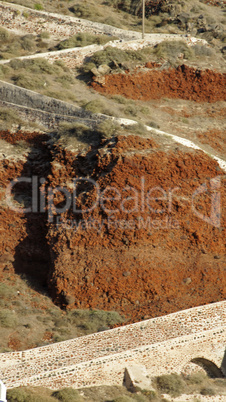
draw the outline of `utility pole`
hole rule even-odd
[[[142,0],[142,39],[144,39],[145,31],[145,0]]]

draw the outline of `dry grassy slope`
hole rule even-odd
[[[36,73],[36,82],[33,75],[29,76],[26,70],[19,71],[14,69],[6,71],[6,77],[12,75],[16,75],[19,82],[19,78],[25,87],[27,82],[44,93],[58,97],[64,96],[64,100],[77,101],[82,105],[86,105],[91,111],[98,112],[104,112],[108,114],[115,114],[121,117],[131,117],[142,121],[147,124],[152,124],[158,126],[165,131],[180,135],[197,141],[204,142],[206,147],[212,152],[217,151],[221,157],[224,153],[223,117],[225,108],[224,102],[219,102],[212,104],[203,103],[198,105],[194,102],[186,100],[170,100],[166,97],[157,101],[151,101],[145,102],[139,101],[131,101],[120,96],[106,98],[87,88],[86,85],[79,80],[75,80],[75,72],[64,71],[58,67],[57,72],[52,70],[52,75],[48,73],[44,76],[41,68],[39,72],[40,76]],[[38,295],[42,291],[37,282],[37,274],[34,282],[34,275],[29,285],[31,287],[36,287],[36,291],[31,291],[31,297],[26,287],[24,293],[28,293],[25,298],[21,299],[18,295],[15,286],[24,289],[23,283],[18,276],[14,274],[15,268],[17,273],[22,272],[28,273],[34,259],[37,244],[34,245],[34,239],[27,230],[26,219],[9,214],[5,209],[1,209],[4,232],[2,234],[3,243],[2,254],[3,259],[1,267],[3,280],[6,285],[6,298],[3,294],[3,309],[14,309],[22,323],[18,326],[14,325],[3,330],[4,336],[3,348],[10,347],[13,349],[30,347],[43,342],[47,342],[53,339],[64,339],[75,336],[81,333],[81,329],[78,324],[79,329],[74,332],[71,325],[70,317],[66,318],[62,323],[56,326],[56,317],[61,319],[62,311],[54,306],[54,320],[52,314],[48,314],[48,305],[53,308],[51,301]],[[223,267],[222,258],[219,259],[218,250],[215,246],[215,241],[220,244],[216,247],[221,247],[220,243],[221,235],[211,233],[211,244],[212,250],[210,256],[197,247],[197,244],[204,245],[209,241],[208,230],[204,237],[201,236],[206,230],[199,228],[198,238],[192,239],[196,251],[193,257],[189,257],[189,253],[185,255],[176,249],[176,244],[175,240],[168,244],[173,244],[175,254],[169,256],[169,262],[162,254],[166,253],[161,246],[153,247],[153,261],[150,262],[154,267],[156,264],[155,256],[160,267],[164,258],[165,267],[169,264],[178,264],[178,257],[181,264],[184,268],[183,272],[178,274],[181,280],[188,278],[185,261],[186,257],[191,265],[196,266],[198,261],[199,267],[197,272],[191,269],[191,273],[194,277],[193,284],[201,283],[200,289],[190,284],[189,291],[187,291],[186,284],[180,282],[176,283],[175,275],[170,276],[171,283],[162,287],[161,281],[156,279],[156,290],[151,293],[156,295],[153,314],[160,314],[180,308],[187,307],[187,303],[192,302],[199,304],[205,299],[205,302],[223,297],[223,291],[220,287],[221,276],[223,282]],[[121,27],[130,27],[130,29],[140,29],[140,20],[131,16],[125,17],[127,14],[111,10],[109,6],[100,5],[99,1],[97,10],[97,2],[90,5],[96,8],[95,14],[89,4],[80,2],[83,6],[84,13],[88,12],[86,18],[111,23],[115,25],[121,24]],[[199,11],[193,11],[198,22],[198,17],[201,13],[206,15],[207,24],[211,24],[210,18],[214,19],[217,23],[223,23],[225,19],[222,8],[212,7],[196,1],[196,2],[186,2],[182,11],[188,11],[196,5]],[[158,32],[187,32],[187,27],[180,24],[171,24],[156,26],[162,22],[164,16],[153,16],[147,24],[147,30]],[[13,160],[9,160],[5,159],[2,163],[2,169],[3,175],[2,180],[3,186],[8,179],[20,174],[23,169],[23,164],[17,163]],[[117,301],[117,293],[111,295],[97,301],[96,294],[91,294],[88,301],[84,301],[85,307],[89,306],[93,303],[99,303],[105,307],[111,304],[121,309],[121,305],[127,301]],[[138,316],[141,317],[146,314],[145,307],[143,311],[138,304],[134,306],[135,301],[132,296],[129,303],[133,306],[129,315],[136,320]],[[40,169],[40,175],[46,167],[48,172],[50,159],[43,161],[39,149],[37,153],[32,156],[31,161],[31,167],[38,154],[37,169],[43,162],[48,164]],[[53,293],[57,294],[58,300],[65,303],[65,295],[58,296],[63,288],[61,282],[57,287],[53,286],[56,274],[53,269],[53,280],[51,285]],[[57,7],[66,6],[63,2],[59,3],[45,2],[43,5],[45,10],[54,12],[58,11]],[[180,294],[182,288],[186,295],[183,301],[174,302],[173,284]],[[117,264],[127,251],[126,239],[124,239],[122,248],[117,250]],[[220,49],[224,44],[223,39],[217,35],[217,37],[210,38],[213,46]],[[25,319],[20,315],[20,311],[24,311],[24,305],[28,308],[29,314],[29,318],[32,322],[32,328],[27,327],[28,323],[27,318]],[[56,262],[57,267],[61,259],[68,258],[68,250],[60,238],[58,243],[62,243],[64,251]],[[66,153],[61,159],[59,163],[69,165],[68,171],[70,171],[71,155]],[[208,163],[214,168],[212,172],[219,173],[215,164],[205,157],[201,163],[202,166]],[[19,245],[20,255],[22,250],[23,258],[18,259],[16,263],[13,261],[15,250]],[[164,299],[160,308],[158,298],[163,289],[168,300]],[[81,267],[91,262],[87,254],[85,258],[81,257]],[[179,248],[191,240],[189,234],[188,239],[183,238],[179,240]],[[126,262],[127,266],[131,258],[135,260],[137,249],[131,252]],[[38,272],[44,273],[42,260],[40,264],[33,267]],[[118,241],[121,248],[121,234],[112,243],[111,248],[114,249],[114,244]],[[49,232],[49,237],[53,243],[55,234],[52,228]],[[57,181],[58,177],[57,172],[51,171],[52,179]],[[148,274],[143,272],[138,272],[143,282]],[[2,123],[6,121],[7,117],[5,113],[0,113]],[[22,142],[17,149],[17,154],[22,152],[24,145]],[[213,283],[216,279],[216,273],[219,273],[217,285],[213,290]],[[177,151],[174,146],[172,161],[177,157]],[[205,181],[207,177],[211,177],[209,171],[201,177]],[[102,265],[105,260],[108,264],[109,254],[107,254],[103,258]],[[205,277],[204,267],[208,265],[209,273]],[[36,314],[41,316],[40,322],[44,324],[39,326]],[[106,21],[106,13],[110,17],[115,18],[111,21]],[[212,62],[208,57],[204,60],[206,65]],[[9,117],[9,126],[10,128],[14,116]],[[57,159],[65,151],[60,150],[59,155],[53,156]],[[21,121],[14,126],[14,131],[21,125]],[[105,294],[108,284],[102,283]],[[49,266],[49,260],[44,259],[44,265]],[[122,281],[130,281],[125,274]],[[4,261],[5,253],[11,260]],[[64,286],[70,296],[70,287]],[[190,174],[200,174],[192,172],[193,166],[191,162],[191,169]],[[67,302],[73,300],[74,295],[72,293],[72,298],[67,298]],[[89,326],[82,329],[88,331],[92,330]],[[32,310],[38,308],[33,318]],[[180,171],[186,171],[187,168],[182,166]],[[44,232],[42,231],[41,245],[44,238]],[[28,242],[23,242],[23,238],[28,237]],[[43,277],[46,286],[46,271]],[[207,294],[204,294],[204,286],[206,286]],[[30,260],[27,260],[27,256],[30,251]],[[146,159],[147,167],[151,161]],[[47,81],[47,90],[43,85]],[[166,271],[162,270],[162,275],[166,275]],[[117,278],[112,270],[112,277]],[[141,256],[145,248],[141,248]],[[150,308],[146,313],[150,316]],[[7,229],[8,237],[4,236]],[[183,208],[179,203],[177,208]],[[150,240],[157,239],[156,235]],[[67,331],[62,330],[66,325]],[[37,298],[34,305],[33,298]],[[98,324],[94,329],[94,330],[98,330]],[[134,314],[137,308],[138,315]],[[172,167],[172,176],[174,175],[174,171]],[[121,180],[121,174],[117,177]],[[149,290],[145,290],[147,296]],[[89,282],[90,278],[84,279]],[[173,146],[167,143],[166,146]],[[30,6],[27,2],[25,6]],[[98,13],[103,14],[98,17]],[[7,289],[9,284],[9,294]],[[14,290],[10,294],[10,289]],[[27,342],[23,341],[27,337]],[[107,243],[110,240],[106,238]],[[138,151],[138,159],[140,158]],[[126,170],[125,174],[129,174]],[[168,256],[168,248],[166,248]],[[39,331],[35,330],[39,327]],[[108,163],[106,160],[106,167]],[[103,254],[106,252],[102,250]],[[139,264],[142,265],[140,260]]]

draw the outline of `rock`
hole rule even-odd
[[[183,282],[187,285],[191,283],[192,281],[193,280],[189,277],[187,278],[185,278]]]
[[[124,382],[125,387],[131,392],[136,392],[141,389],[149,390],[150,391],[154,391],[154,389],[151,384],[151,381],[146,370],[145,366],[141,366],[136,365],[132,366],[126,367],[125,371]]]
[[[108,74],[109,73],[111,69],[108,65],[104,64],[102,66],[101,64],[98,68],[96,67],[92,68],[91,71],[93,74],[93,75],[97,77]]]
[[[6,253],[0,256],[0,263],[14,262],[14,257],[13,255],[9,253]]]
[[[100,65],[98,69],[98,73],[101,75],[105,75],[109,73],[111,69],[108,65],[104,64],[102,65]]]

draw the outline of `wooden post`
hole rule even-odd
[[[142,0],[142,39],[144,39],[145,31],[145,0]]]

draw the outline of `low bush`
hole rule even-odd
[[[77,390],[76,390],[72,388],[64,388],[64,389],[57,391],[53,392],[52,395],[54,397],[59,401],[66,402],[80,402],[84,401],[84,400]]]
[[[2,107],[1,109],[0,107],[0,120],[5,122],[6,123],[17,124],[21,123],[21,120],[15,111],[12,109]]]
[[[89,3],[84,3],[86,4],[76,4],[68,9],[77,17],[86,19],[94,19],[94,18],[102,16],[102,15],[97,8],[98,7],[93,6]]]
[[[96,35],[86,32],[82,33],[79,33],[73,36],[68,39],[64,40],[55,47],[59,50],[76,47],[82,47],[87,46],[93,44],[103,45],[109,41],[117,39],[116,37],[112,37],[105,35]]]
[[[184,383],[180,376],[176,374],[172,373],[174,374],[158,376],[156,379],[158,389],[162,392],[169,394],[174,397],[181,395],[184,389]]]
[[[197,373],[192,374],[187,377],[185,378],[187,379],[185,379],[188,384],[200,384],[206,380],[207,379],[207,375],[205,373],[201,372],[197,372]]]
[[[206,46],[197,44],[192,47],[193,52],[194,50],[195,56],[203,57],[208,56],[208,57],[213,56],[215,52],[214,51],[214,50]]]
[[[37,58],[20,60],[22,59],[15,59],[11,60],[8,64],[8,66],[14,70],[21,70],[23,69],[27,71],[25,72],[29,72],[37,74],[49,74],[49,75],[62,73],[62,71],[63,67],[58,63],[54,63],[52,64],[45,59],[40,57]]]
[[[83,106],[84,109],[91,112],[92,113],[104,113],[105,109],[105,105],[101,100],[98,99],[90,101]]]
[[[133,105],[129,105],[124,108],[124,112],[126,115],[137,116],[138,111],[137,108]]]
[[[9,310],[1,310],[0,313],[0,325],[3,327],[7,328],[11,328],[15,327],[18,323],[17,318],[15,314]]]
[[[43,5],[39,3],[37,3],[34,5],[34,9],[36,10],[40,10],[38,11],[43,10]]]
[[[28,52],[33,53],[35,52],[36,48],[35,37],[34,39],[33,35],[26,35],[22,37],[21,37],[19,41],[20,48]]]
[[[69,88],[70,88],[71,85],[75,83],[75,80],[73,76],[72,75],[64,74],[56,78],[56,81],[62,84],[64,87]]]
[[[125,126],[124,128],[127,132],[141,135],[149,135],[149,132],[145,126],[145,125],[139,122],[137,124],[133,124]]]
[[[133,402],[134,400],[134,399],[128,396],[124,395],[121,396],[116,398],[111,402]]]
[[[0,297],[3,298],[10,298],[15,292],[11,287],[3,283],[0,283]]]
[[[111,98],[115,101],[119,103],[120,104],[126,104],[130,103],[130,100],[129,100],[123,96],[121,95],[113,95]]]
[[[163,41],[154,47],[153,54],[158,58],[169,58],[174,59],[178,57],[178,55],[182,53],[186,59],[190,59],[193,58],[194,54],[191,48],[189,48],[187,44],[185,42],[181,41]]]
[[[98,124],[97,129],[97,130],[101,135],[103,138],[107,138],[111,137],[116,134],[118,133],[116,132],[120,130],[120,125],[109,119],[108,119]]]
[[[47,394],[51,394],[48,389],[43,388],[38,386],[37,391],[35,388],[23,387],[17,387],[19,388],[15,388],[7,390],[7,401],[10,402],[53,402],[57,400],[55,399],[49,395]]]
[[[28,89],[32,90],[36,90],[42,88],[46,85],[46,80],[38,76],[35,77],[31,75],[31,76],[24,74],[13,75],[12,80],[13,80],[15,85]]]
[[[50,37],[50,33],[47,31],[42,31],[40,34],[40,38],[43,39],[49,39]]]
[[[115,66],[123,67],[124,62],[129,62],[137,64],[138,63],[143,63],[148,60],[153,51],[152,47],[147,47],[143,49],[134,51],[132,50],[122,50],[111,46],[107,46],[106,48],[93,54],[89,61],[85,62],[81,69],[84,72],[90,72],[94,66],[98,67],[103,64],[109,65],[111,67],[115,68]],[[127,68],[127,66],[124,67]]]
[[[83,329],[86,333],[90,333],[97,332],[103,328],[103,327],[108,328],[112,325],[123,322],[123,318],[116,312],[112,311],[92,310],[75,310],[68,313],[68,318],[73,325],[77,325],[78,327]]]
[[[59,125],[58,133],[61,135],[70,136],[78,138],[81,138],[90,130],[89,127],[84,124],[78,123],[77,122],[75,123],[61,122]]]
[[[216,395],[216,391],[212,388],[208,387],[204,387],[206,388],[201,389],[200,394],[204,396],[212,396]]]
[[[4,43],[9,40],[11,36],[10,32],[5,29],[6,28],[0,27],[0,42],[3,42]]]

